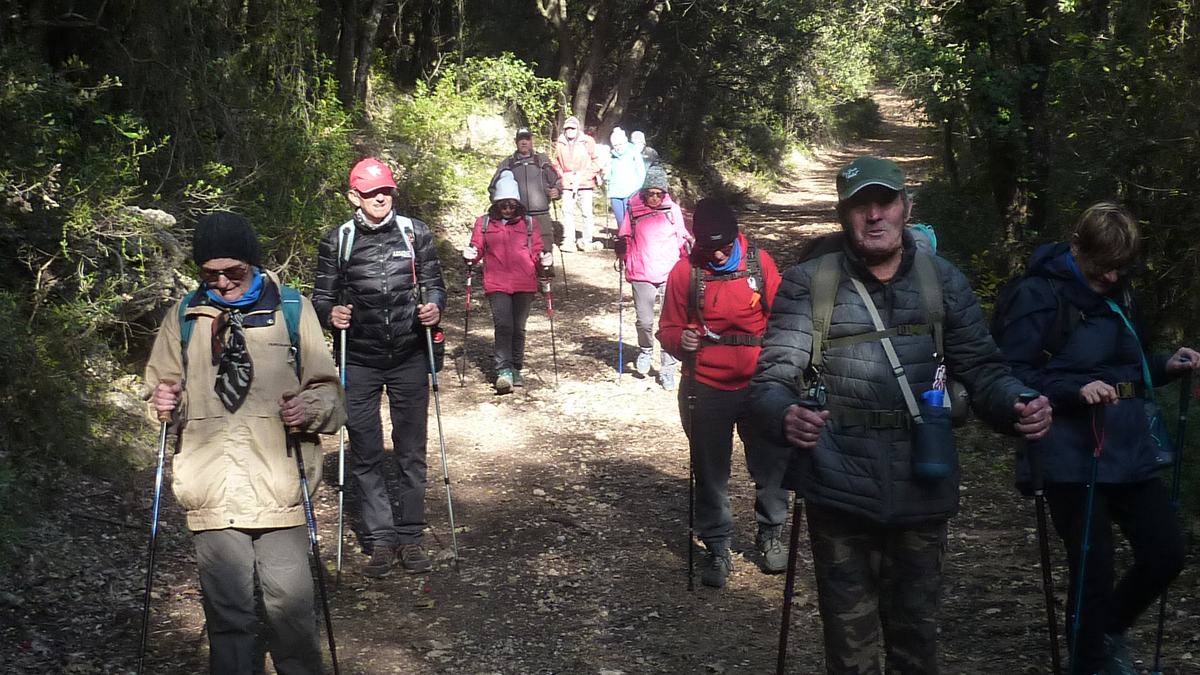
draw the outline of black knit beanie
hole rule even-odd
[[[706,198],[699,201],[695,208],[693,223],[693,228],[696,241],[695,247],[706,250],[715,250],[723,248],[735,241],[738,235],[738,226],[736,216],[730,207],[721,200],[713,198]]]
[[[202,216],[196,224],[193,240],[193,258],[197,265],[218,258],[229,258],[243,261],[256,266],[261,264],[261,247],[255,232],[247,220],[239,215],[227,212],[218,212]]]

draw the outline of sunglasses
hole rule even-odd
[[[514,210],[518,208],[518,203],[514,201],[506,200],[501,202],[497,205],[498,209],[502,211],[509,210]]]
[[[219,278],[223,276],[231,282],[237,282],[242,280],[250,272],[250,266],[244,264],[233,267],[217,270],[201,267],[200,274],[202,280],[208,284],[215,284],[219,282]]]
[[[663,198],[667,194],[663,190],[651,189],[649,190],[645,190],[644,193],[646,197]]]

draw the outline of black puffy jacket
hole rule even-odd
[[[907,411],[902,394],[879,339],[829,348],[824,351],[824,376],[830,416],[814,450],[794,450],[803,496],[811,502],[845,511],[885,524],[905,525],[946,519],[958,512],[958,474],[932,482],[916,480],[912,472],[910,430],[903,428],[876,428],[837,421],[856,411]],[[776,443],[787,449],[782,420],[788,407],[801,401],[798,382],[809,366],[813,338],[811,284],[819,262],[816,258],[787,269],[774,303],[756,373],[750,385],[750,407],[759,426]],[[1011,375],[991,337],[980,306],[965,276],[948,261],[934,256],[935,268],[943,286],[945,362],[952,377],[963,383],[971,394],[973,408],[982,418],[998,426],[1011,426],[1017,417],[1012,407],[1024,386]],[[886,326],[928,324],[913,261],[915,249],[911,235],[905,232],[903,260],[894,279],[881,284],[849,248],[844,253],[828,338],[836,338],[874,331],[871,317],[849,278],[853,275],[864,283]],[[937,365],[933,335],[925,334],[892,336],[892,341],[916,395],[930,388]]]
[[[367,228],[357,212],[352,222],[356,228],[350,258],[344,270],[338,267],[338,227],[322,236],[318,252],[318,269],[312,299],[322,325],[331,330],[330,318],[332,307],[338,304],[351,304],[353,308],[347,343],[347,360],[350,364],[376,368],[393,368],[410,358],[415,350],[425,350],[424,334],[416,315],[418,300],[414,277],[425,292],[425,302],[436,303],[441,310],[446,306],[446,291],[430,228],[420,220],[395,217],[378,229]],[[411,222],[411,236],[406,238],[397,222],[406,225]]]

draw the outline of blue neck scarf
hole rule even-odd
[[[238,299],[231,301],[226,301],[215,291],[206,287],[207,298],[218,306],[225,308],[244,308],[252,305],[258,301],[263,291],[265,276],[259,267],[252,267],[253,278],[249,289]]]
[[[729,256],[723,265],[718,265],[713,262],[707,263],[709,268],[717,274],[735,272],[739,269],[742,257],[742,248],[740,240],[735,240],[734,245]]]

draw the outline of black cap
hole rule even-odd
[[[695,245],[698,249],[709,250],[715,250],[720,249],[734,242],[738,235],[738,226],[736,216],[730,207],[724,201],[714,198],[706,198],[699,201],[696,206],[693,221],[693,229],[696,240]]]
[[[246,262],[252,265],[261,265],[261,247],[256,234],[247,220],[242,216],[228,212],[216,212],[201,217],[196,224],[193,239],[193,258],[197,265],[219,258],[229,258]]]
[[[525,138],[531,138],[532,140],[533,135],[531,131],[526,127],[520,127],[517,131],[515,137],[518,140]]]

